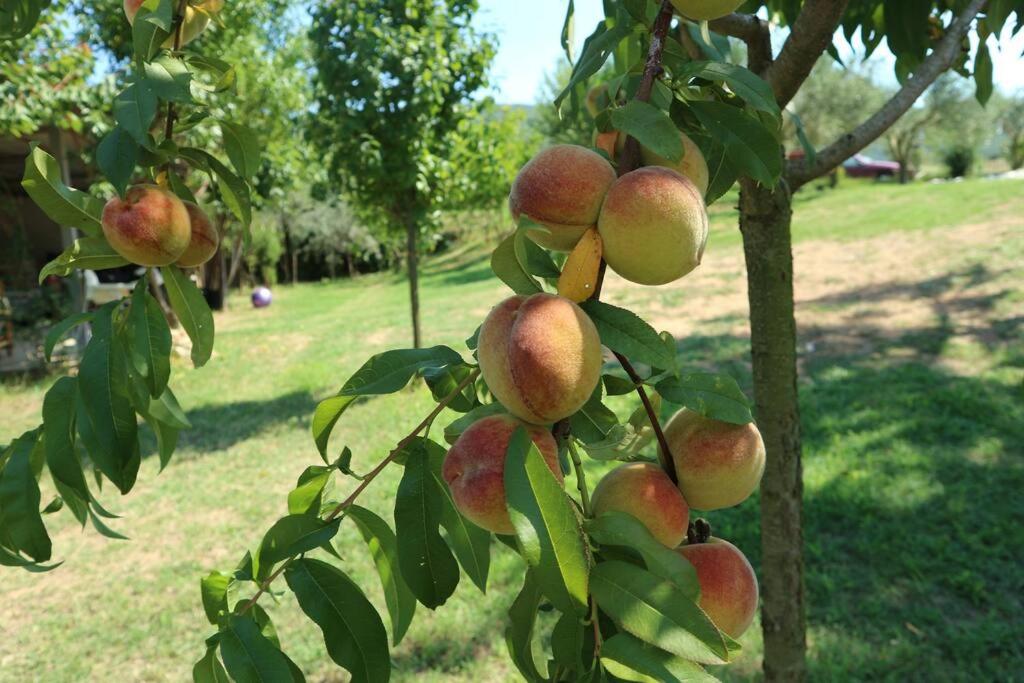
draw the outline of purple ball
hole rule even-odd
[[[261,308],[269,306],[272,301],[272,295],[270,290],[265,287],[258,287],[253,292],[251,296],[252,305],[257,308]]]

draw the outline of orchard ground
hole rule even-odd
[[[998,680],[1024,667],[1020,550],[1024,545],[1024,389],[1024,181],[973,181],[902,186],[845,182],[838,191],[799,193],[794,222],[805,465],[805,525],[811,675],[813,680]],[[156,457],[146,458],[136,491],[123,500],[105,486],[101,501],[124,516],[112,524],[132,540],[111,541],[73,526],[64,512],[55,521],[55,554],[66,564],[45,576],[5,570],[0,588],[0,681],[184,680],[210,632],[199,600],[199,577],[212,569],[229,569],[286,508],[285,495],[305,465],[319,463],[308,429],[311,411],[372,353],[408,344],[407,283],[387,273],[340,283],[276,288],[273,306],[257,312],[239,297],[217,321],[217,351],[209,366],[197,372],[176,361],[172,383],[194,426],[184,434],[172,465],[159,476]],[[727,370],[750,389],[744,270],[731,196],[713,206],[712,234],[702,267],[673,286],[648,290],[611,278],[607,299],[632,308],[675,335],[686,367]],[[465,576],[456,595],[434,614],[423,609],[394,655],[396,681],[516,680],[504,651],[502,619],[523,577],[519,558],[495,543],[489,591],[482,597]],[[476,237],[427,262],[421,293],[427,341],[459,348],[491,306],[509,293],[489,274],[486,241]],[[404,395],[366,400],[346,413],[331,446],[351,445],[356,470],[367,471],[430,409],[429,393],[421,386]],[[279,606],[266,600],[286,648],[313,681],[348,680],[324,655],[320,633],[289,598]],[[0,438],[8,439],[38,423],[45,381],[0,384]],[[740,507],[707,515],[717,535],[732,540],[759,567],[757,496]],[[361,538],[345,523],[335,542],[351,575],[382,605],[380,586]],[[720,676],[741,681],[759,676],[760,631],[757,622],[742,639],[744,654]],[[389,518],[400,469],[393,467],[368,489],[361,502]],[[606,467],[591,461],[587,470],[591,487]]]

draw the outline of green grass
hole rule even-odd
[[[795,231],[797,242],[860,241],[892,232],[932,231],[936,241],[960,224],[1014,222],[1009,239],[952,250],[933,266],[942,275],[906,273],[910,297],[931,297],[946,307],[911,326],[874,330],[866,323],[855,331],[870,342],[852,349],[824,342],[849,331],[829,317],[866,301],[900,300],[909,293],[887,282],[863,284],[850,273],[845,293],[801,310],[802,335],[824,348],[813,353],[801,344],[801,404],[805,460],[805,534],[812,680],[1012,680],[1024,666],[1020,549],[1024,547],[1024,426],[1022,326],[1024,321],[1023,183],[970,181],[954,185],[880,186],[850,183],[834,193],[798,195]],[[285,509],[285,496],[303,467],[319,461],[308,430],[311,410],[371,354],[408,343],[407,287],[403,279],[386,273],[349,282],[276,288],[274,305],[256,312],[238,298],[218,321],[217,354],[198,372],[177,360],[172,382],[193,423],[170,466],[158,475],[155,457],[146,458],[136,491],[123,499],[106,487],[100,498],[124,517],[111,523],[131,541],[109,541],[70,525],[66,513],[50,518],[61,568],[43,576],[5,570],[0,595],[0,681],[183,680],[210,632],[199,601],[198,578],[212,569],[229,569]],[[421,608],[405,641],[393,651],[396,681],[515,681],[502,641],[503,616],[523,577],[519,559],[496,543],[488,592],[482,596],[464,576],[459,592],[434,614]],[[462,343],[505,290],[489,276],[485,250],[473,241],[428,262],[422,293],[427,341],[463,348]],[[355,405],[338,426],[331,448],[351,445],[356,470],[368,470],[433,404],[426,390],[418,388]],[[706,313],[699,331],[680,337],[680,350],[689,364],[728,370],[749,390],[748,339],[727,329],[743,316]],[[348,680],[325,656],[319,632],[286,596],[278,606],[267,600],[284,646],[313,681]],[[0,384],[0,442],[35,425],[48,380]],[[740,507],[708,515],[717,532],[735,542],[760,569],[757,496]],[[381,607],[382,593],[362,540],[344,524],[336,542],[351,575]],[[756,625],[744,637],[742,658],[719,674],[738,681],[758,677],[761,640]],[[735,223],[728,225],[727,208],[717,208],[709,260],[738,260]],[[361,502],[389,519],[399,474],[391,468],[367,490]],[[629,289],[614,292],[637,308],[677,309],[682,298],[665,290]],[[604,468],[588,463],[592,484]],[[730,270],[715,287],[723,287],[738,274]]]

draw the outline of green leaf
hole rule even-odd
[[[611,122],[614,127],[625,134],[633,137],[643,146],[660,156],[672,161],[678,161],[683,157],[684,149],[679,132],[666,112],[648,103],[637,100],[630,100],[626,105],[612,110],[610,114]]]
[[[793,121],[797,137],[805,156],[807,164],[812,167],[816,164],[816,159],[817,151],[813,144],[808,137],[801,118],[794,112],[788,112],[791,119]]]
[[[504,472],[504,482],[510,515],[522,555],[533,570],[544,594],[559,611],[581,615],[587,610],[588,578],[589,564],[583,536],[578,517],[564,491],[524,429],[520,427],[513,434],[508,446]]]
[[[339,569],[325,562],[311,559],[300,559],[290,565],[285,574],[288,585],[295,594],[301,608],[322,630],[328,653],[332,660],[349,672],[353,683],[385,683],[390,679],[391,665],[386,631],[379,615],[355,583]]]
[[[119,126],[129,134],[138,143],[144,146],[149,144],[149,129],[155,117],[158,102],[156,94],[146,81],[138,81],[130,85],[115,98],[114,105],[114,116]]]
[[[262,569],[269,569],[270,566],[291,556],[310,551],[331,540],[337,533],[341,519],[340,517],[326,524],[322,520],[303,514],[291,514],[280,519],[268,530],[263,539],[259,552],[259,564]]]
[[[148,278],[141,278],[133,291],[128,319],[131,330],[130,354],[132,363],[139,374],[146,379],[151,396],[155,398],[164,393],[170,374],[170,355],[172,347],[171,333],[167,321],[159,304],[148,291]]]
[[[232,680],[238,683],[261,683],[293,681],[295,678],[293,666],[285,654],[275,646],[273,642],[261,633],[260,627],[252,617],[243,615],[233,615],[229,620],[227,625],[220,633],[220,650],[226,669]]]
[[[459,563],[476,586],[485,594],[489,570],[491,533],[473,524],[460,514],[451,495],[450,490],[442,475],[443,463],[447,453],[443,447],[429,440],[425,444],[429,455],[431,473],[442,502],[441,516],[440,520],[448,535],[448,541]]]
[[[231,576],[217,571],[214,571],[201,579],[200,584],[203,607],[209,622],[216,625],[221,615],[226,614],[229,610],[227,596],[228,586],[232,578]]]
[[[190,88],[191,74],[183,61],[169,54],[161,54],[151,61],[143,63],[145,81],[151,90],[162,100],[169,102],[188,103],[192,102]]]
[[[176,447],[180,428],[163,421],[155,418],[152,414],[144,414],[143,417],[153,432],[157,442],[157,448],[160,464],[160,472],[164,469],[170,461]],[[162,405],[158,403],[151,403],[149,406]]]
[[[201,367],[209,360],[213,349],[215,332],[213,315],[205,299],[200,291],[187,275],[176,266],[172,265],[161,269],[171,305],[192,342],[191,359],[195,367]]]
[[[89,507],[88,512],[89,518],[94,528],[99,533],[104,537],[116,540],[129,540],[128,537],[115,531],[105,524],[99,516]]]
[[[528,295],[543,291],[540,285],[525,269],[516,254],[516,240],[521,239],[519,231],[512,233],[502,241],[492,254],[490,264],[492,271],[517,294]]]
[[[626,633],[618,633],[603,642],[601,653],[602,666],[611,674],[622,680],[640,683],[679,683],[692,682],[709,683],[719,680],[704,671],[699,664],[675,656],[662,650],[648,645]]]
[[[219,122],[222,131],[224,144],[229,160],[234,168],[243,179],[251,179],[258,170],[260,162],[260,145],[255,133],[249,128],[243,125],[222,120]]]
[[[73,314],[53,325],[47,333],[44,342],[44,352],[47,362],[51,360],[52,352],[57,342],[70,330],[79,325],[92,319],[92,312],[81,312]]]
[[[397,535],[399,564],[403,578],[419,601],[432,610],[443,604],[454,591],[459,581],[459,568],[455,558],[439,533],[443,502],[431,475],[428,452],[422,440],[416,440],[409,448],[404,474],[399,484],[395,500],[394,516]]]
[[[172,391],[170,387],[166,387],[163,393],[154,401],[150,402],[149,407],[149,413],[156,419],[164,423],[177,429],[189,429],[191,425]]]
[[[60,377],[47,392],[44,398],[42,412],[46,460],[51,476],[60,487],[71,490],[82,501],[89,501],[90,493],[75,446],[75,419],[77,384],[77,379],[69,377]],[[61,490],[62,497],[68,499],[69,507],[75,508],[65,490]],[[84,522],[84,517],[80,517],[80,521]]]
[[[100,170],[113,186],[118,195],[123,195],[132,176],[138,159],[139,145],[125,129],[116,125],[101,141],[96,151],[96,162]]]
[[[501,414],[505,414],[507,412],[501,404],[497,402],[478,406],[473,409],[461,417],[455,420],[445,427],[444,432],[444,438],[447,443],[454,444],[458,437],[475,422],[485,417]]]
[[[216,648],[210,646],[205,654],[194,666],[192,671],[193,683],[230,683],[228,676],[216,653]]]
[[[540,681],[545,679],[537,670],[533,647],[533,633],[542,595],[539,584],[534,575],[533,571],[528,569],[525,574],[523,587],[508,611],[508,623],[505,629],[505,642],[513,663],[527,681]]]
[[[623,630],[653,645],[684,658],[701,663],[720,664],[728,661],[729,653],[722,635],[710,620],[696,604],[681,594],[678,587],[635,565],[615,560],[598,563],[591,574],[591,592],[597,604]]]
[[[731,376],[711,373],[690,373],[677,378],[669,377],[658,382],[656,388],[663,398],[691,409],[706,417],[738,425],[748,424],[753,421],[750,404],[735,380]]]
[[[78,384],[77,427],[83,443],[93,462],[124,494],[133,487],[141,460],[137,435],[137,425],[135,411],[129,396],[126,353],[113,332],[112,315],[117,302],[103,306],[96,311],[93,323],[93,335],[85,350],[79,369]]]
[[[296,487],[288,493],[288,510],[290,515],[310,515],[315,516],[319,514],[324,490],[331,478],[332,470],[325,466],[310,466],[299,476]]]
[[[589,300],[580,305],[588,314],[596,326],[603,344],[612,350],[621,353],[632,361],[644,363],[660,369],[675,369],[675,358],[656,331],[652,327],[633,312],[597,300]]]
[[[76,240],[62,253],[43,267],[40,272],[38,280],[40,284],[50,275],[67,276],[75,269],[83,269],[99,270],[120,267],[129,263],[110,246],[103,237],[85,237]]]
[[[464,381],[474,372],[474,368],[465,363],[460,363],[437,368],[428,368],[423,371],[422,375],[435,400],[439,402],[454,392],[457,386]],[[474,382],[469,382],[453,400],[449,402],[447,407],[453,411],[465,413],[474,408],[477,404],[476,388]]]
[[[133,55],[140,61],[145,62],[158,52],[171,33],[171,23],[173,15],[172,0],[146,0],[138,10],[132,29],[132,45]]]
[[[38,563],[51,559],[52,546],[40,513],[41,497],[36,474],[33,467],[33,453],[39,445],[40,429],[26,432],[12,442],[5,462],[0,470],[0,530],[14,543],[14,549],[23,552]]]
[[[349,378],[336,396],[324,400],[317,406],[312,423],[313,436],[322,457],[327,461],[326,453],[331,430],[349,405],[359,396],[378,395],[393,393],[403,388],[417,372],[430,368],[437,368],[462,363],[462,358],[458,353],[446,346],[437,346],[425,349],[408,349],[387,351],[372,357]]]
[[[584,673],[592,668],[592,661],[588,660],[585,665],[583,654],[588,645],[587,633],[591,626],[586,624],[573,614],[561,614],[551,633],[551,644],[552,658],[557,665],[569,671]],[[589,638],[589,647],[593,650],[593,639]]]
[[[392,642],[396,646],[405,635],[415,614],[416,606],[416,598],[402,577],[399,565],[398,552],[396,536],[386,521],[367,509],[356,505],[350,505],[345,512],[356,524],[364,540],[368,546],[380,579],[392,627]]]
[[[689,106],[710,135],[723,144],[726,154],[733,164],[765,186],[774,186],[782,172],[782,153],[780,144],[774,133],[756,118],[735,107],[716,101],[690,101]]]
[[[520,236],[519,240],[525,259],[525,270],[532,275],[543,278],[557,280],[561,273],[560,268],[556,265],[549,252],[523,234],[537,229],[532,227],[526,230],[521,229],[518,231]]]
[[[623,512],[610,511],[586,522],[585,529],[597,544],[604,546],[616,546],[637,553],[651,573],[676,585],[682,594],[694,601],[698,600],[700,589],[695,569],[692,564],[674,550],[667,548],[653,537],[643,523]]]
[[[606,23],[602,20],[592,34],[585,41],[578,60],[567,85],[554,101],[555,108],[560,108],[563,101],[579,84],[584,82],[598,72],[621,41],[630,34],[632,28],[625,22],[617,23],[611,29],[607,28]]]
[[[680,78],[698,78],[710,81],[725,83],[731,91],[756,110],[762,111],[778,119],[780,115],[779,107],[770,85],[756,74],[743,66],[722,62],[701,61],[688,63],[674,74]]]
[[[66,186],[63,181],[59,165],[55,159],[33,143],[26,158],[22,186],[39,208],[51,219],[60,225],[76,227],[90,237],[98,237],[101,233],[100,218],[104,203],[83,192]]]
[[[21,568],[32,573],[42,573],[50,571],[60,566],[64,562],[60,562],[49,565],[45,565],[36,563],[8,550],[0,545],[0,566],[4,566]]]
[[[573,436],[586,444],[599,443],[605,441],[613,431],[620,425],[615,413],[602,403],[601,384],[599,383],[594,392],[582,408],[570,417],[570,424]]]
[[[570,65],[573,63],[574,35],[575,17],[574,0],[569,0],[566,15],[564,20],[560,38],[560,42],[564,52]]]
[[[219,160],[204,150],[196,148],[182,148],[179,152],[180,157],[190,162],[196,167],[206,171],[219,179],[218,187],[225,204],[238,219],[247,227],[251,224],[251,201],[249,187],[243,179],[232,172]]]

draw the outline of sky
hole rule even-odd
[[[501,104],[536,104],[545,75],[551,73],[564,57],[560,44],[560,34],[568,0],[481,0],[478,14],[474,21],[476,27],[498,35],[499,47],[493,70],[493,96]],[[993,58],[996,87],[1006,93],[1013,93],[1024,88],[1024,30],[1008,42],[1010,29],[1006,28],[1002,37],[1002,50],[996,49],[994,40],[989,41]],[[603,16],[601,0],[575,0],[576,52]],[[869,62],[879,64],[875,72],[885,85],[896,85],[892,73],[893,57],[882,46],[878,49]],[[839,51],[845,61],[852,53],[848,47]],[[777,49],[783,38],[777,35],[774,41]]]

